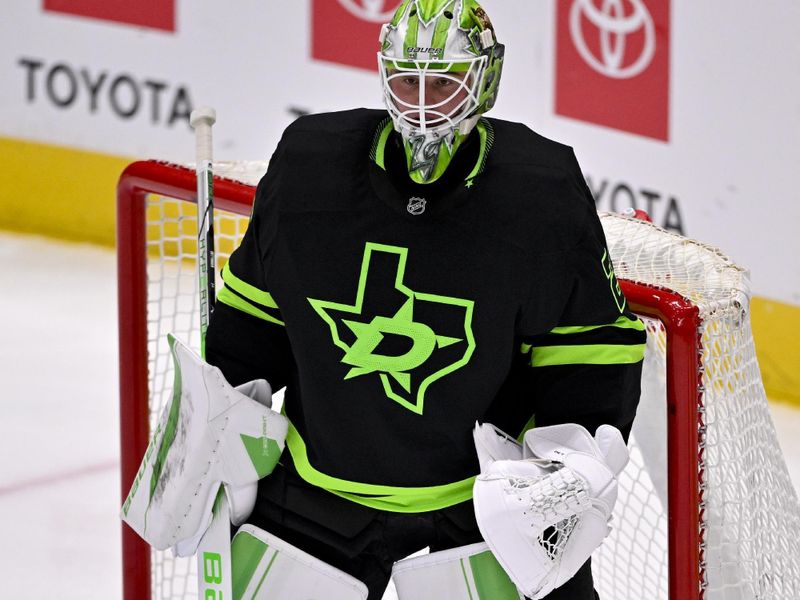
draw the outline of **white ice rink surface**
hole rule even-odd
[[[0,312],[3,324],[0,351],[0,572],[4,598],[20,599],[105,600],[121,598],[120,531],[118,513],[120,501],[118,427],[116,288],[115,254],[111,250],[0,232]],[[800,411],[775,403],[770,407],[796,488],[800,482]]]

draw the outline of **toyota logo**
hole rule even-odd
[[[574,0],[570,14],[570,31],[574,45],[585,62],[598,72],[610,78],[623,79],[635,77],[644,71],[650,64],[655,53],[655,29],[653,19],[642,0],[602,0],[602,8],[598,8],[593,0]],[[596,55],[587,45],[581,21],[583,16],[598,29],[600,56]],[[629,57],[630,51],[626,52],[626,43],[628,36],[644,29],[644,43],[637,57]],[[625,13],[626,5],[633,7],[633,12],[626,17]]]
[[[394,2],[392,10],[386,10],[387,1],[383,0],[339,0],[339,3],[349,12],[355,16],[364,20],[373,22],[382,23],[390,20],[400,2]]]

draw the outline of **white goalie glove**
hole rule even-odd
[[[148,543],[160,551],[172,547],[179,556],[193,555],[212,518],[212,508],[220,486],[224,485],[232,522],[240,525],[249,515],[255,503],[257,482],[273,470],[284,447],[288,424],[285,417],[271,410],[271,388],[265,380],[256,380],[234,388],[227,382],[219,369],[210,365],[173,337],[168,336],[175,366],[175,379],[173,395],[163,412],[122,509],[122,518]]]
[[[570,580],[610,532],[609,522],[617,497],[617,476],[628,462],[628,451],[621,434],[616,428],[606,425],[599,427],[594,439],[585,428],[575,424],[565,424],[528,430],[521,446],[490,424],[476,425],[474,436],[482,471],[474,485],[474,504],[477,521],[484,539],[513,582],[525,596],[538,600]]]

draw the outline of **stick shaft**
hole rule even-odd
[[[198,178],[198,218],[199,222],[198,239],[198,256],[200,307],[201,354],[205,358],[205,340],[209,322],[214,309],[215,291],[215,259],[213,213],[213,171],[210,161],[202,166]]]
[[[198,212],[198,253],[201,353],[205,359],[205,342],[209,321],[214,309],[215,293],[215,261],[213,215],[214,217],[213,157],[211,128],[217,117],[213,109],[202,107],[192,112],[190,122],[195,129],[196,137],[197,198]],[[230,547],[230,524],[229,509],[224,491],[220,488],[214,505],[212,523],[200,543],[197,554],[198,568],[198,588],[200,598],[232,598]]]
[[[216,118],[213,109],[201,108],[193,112],[190,120],[195,129],[196,137],[197,198],[198,212],[198,258],[201,355],[205,358],[205,342],[209,321],[214,308],[215,294],[215,258],[213,218],[214,210],[213,203],[214,197],[212,160],[213,156],[211,128]]]

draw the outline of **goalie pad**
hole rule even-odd
[[[239,529],[232,542],[233,598],[244,598],[256,600],[366,600],[368,593],[366,585],[353,577],[299,549],[275,536],[247,523]]]
[[[227,382],[219,369],[208,364],[170,334],[169,339],[175,370],[173,395],[164,409],[122,510],[122,518],[146,541],[159,551],[173,546],[179,556],[191,556],[211,521],[213,505],[220,485],[224,485],[232,521],[236,524],[243,522],[251,512],[256,498],[257,481],[272,471],[284,447],[288,424],[285,417],[271,410],[271,390],[267,381],[259,380],[234,388]]]
[[[617,496],[617,476],[628,462],[628,452],[619,430],[607,425],[600,426],[594,438],[585,429],[575,423],[532,429],[525,434],[521,460],[498,460],[491,462],[476,480],[474,488],[474,503],[477,522],[484,539],[512,580],[525,595],[535,600],[542,598],[571,579],[609,533],[609,522]]]
[[[406,559],[395,563],[392,570],[392,577],[395,584],[399,600],[525,600],[484,542]]]

